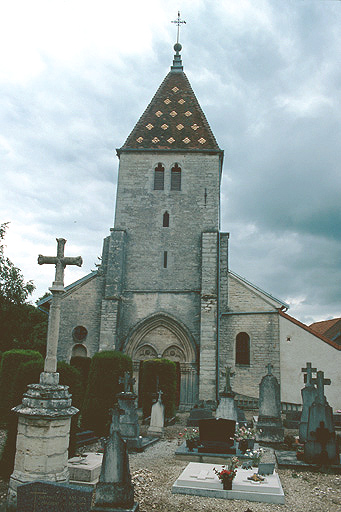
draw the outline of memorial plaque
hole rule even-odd
[[[25,484],[19,486],[17,492],[17,512],[89,512],[91,508],[93,489],[92,487],[71,485],[65,483],[45,482],[38,481]]]
[[[259,463],[258,470],[258,474],[261,475],[272,475],[274,472],[275,467],[275,463]]]

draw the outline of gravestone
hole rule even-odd
[[[18,486],[17,495],[17,512],[89,512],[91,507],[93,492],[93,487],[71,485],[64,483],[48,482],[36,481]]]
[[[339,458],[333,421],[333,412],[326,399],[324,393],[324,386],[331,383],[330,379],[324,379],[324,371],[317,371],[317,379],[312,379],[313,383],[317,383],[317,394],[315,399],[309,409],[307,432],[307,440],[304,446],[304,461],[309,463],[324,464],[335,464],[339,462]]]
[[[162,392],[161,389],[158,393],[158,398],[157,402],[152,405],[150,425],[148,429],[148,434],[155,435],[162,435],[164,428],[164,406],[161,399]]]
[[[231,377],[235,374],[232,372],[230,367],[225,367],[225,379],[226,379],[224,391],[220,395],[220,401],[218,407],[216,411],[216,418],[220,418],[230,420],[238,421],[238,408],[236,402],[234,398],[235,394],[232,389],[231,384]]]
[[[282,425],[281,416],[280,388],[277,379],[272,373],[272,366],[269,362],[267,366],[268,374],[263,377],[259,387],[259,411],[258,420],[256,425],[257,437],[257,441],[270,442],[282,442],[284,438],[284,430]]]
[[[199,421],[205,419],[214,419],[214,417],[212,411],[212,407],[207,406],[207,404],[203,401],[202,401],[197,404],[191,410],[186,424],[187,426],[198,427],[199,425]]]
[[[317,372],[317,368],[312,368],[311,362],[307,362],[306,367],[301,370],[304,374],[305,387],[301,389],[302,403],[302,411],[299,428],[299,439],[301,443],[306,442],[308,437],[307,426],[308,428],[308,422],[309,410],[317,395],[317,390],[313,383],[312,378],[312,374]]]
[[[198,452],[218,453],[222,453],[224,454],[229,453],[233,454],[237,451],[234,447],[234,439],[236,422],[234,420],[218,419],[212,418],[214,419],[204,419],[199,421],[199,436],[200,444],[198,448]]]
[[[126,442],[129,450],[139,450],[142,445],[142,438],[140,434],[136,403],[137,397],[133,390],[133,385],[135,382],[135,378],[131,377],[130,372],[125,372],[123,377],[119,377],[119,383],[124,385],[124,391],[117,395],[118,402],[120,409],[124,410],[124,414],[120,418],[120,429],[121,435]]]
[[[9,509],[16,506],[17,490],[19,485],[36,480],[66,482],[69,478],[67,463],[70,427],[71,417],[79,411],[72,406],[71,397],[68,391],[68,386],[59,385],[59,375],[56,371],[57,367],[57,354],[59,330],[61,297],[65,293],[64,286],[64,270],[67,265],[82,266],[82,257],[64,257],[65,239],[59,238],[57,242],[57,257],[38,256],[38,264],[55,264],[55,278],[50,289],[53,297],[49,314],[46,353],[44,369],[40,376],[40,384],[29,384],[27,392],[23,395],[22,403],[12,410],[18,414],[18,423],[14,469],[9,482],[7,504]]]
[[[97,512],[137,512],[139,508],[138,503],[134,503],[134,487],[131,481],[127,445],[120,433],[120,422],[119,415],[125,412],[116,405],[112,410],[112,422],[110,428],[110,434],[105,443],[102,466],[99,481],[95,489],[95,496],[94,503],[91,510]]]

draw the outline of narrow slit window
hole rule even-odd
[[[176,163],[175,164],[171,170],[171,190],[174,191],[180,191],[181,189],[181,170],[180,166]]]
[[[167,268],[168,258],[167,251],[164,251],[163,256],[163,267],[166,268]]]
[[[169,213],[166,211],[163,215],[163,227],[169,227]]]
[[[154,171],[154,190],[164,190],[164,168],[162,164],[160,163],[158,163],[158,164]]]

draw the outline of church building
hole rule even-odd
[[[323,351],[327,351],[326,359],[333,361],[338,349],[285,313],[289,305],[258,288],[228,269],[229,234],[220,231],[220,189],[224,154],[217,142],[183,69],[180,52],[181,45],[176,43],[173,64],[169,72],[121,148],[117,150],[119,168],[114,226],[104,241],[101,264],[98,269],[68,287],[62,298],[58,359],[69,361],[72,356],[92,356],[98,351],[115,349],[128,354],[133,360],[134,375],[138,382],[140,362],[147,359],[163,357],[176,362],[178,374],[180,409],[189,409],[199,400],[217,400],[224,386],[223,372],[226,366],[232,367],[235,374],[232,383],[235,393],[257,398],[259,384],[269,362],[273,365],[273,373],[281,383],[283,396],[286,401],[300,402],[300,397],[285,378],[296,379],[298,391],[302,385],[301,368],[310,360],[316,366]],[[317,340],[313,353],[286,359],[288,336],[292,347],[299,347],[298,331]],[[48,310],[51,296],[40,301],[39,307]],[[337,371],[321,367],[332,380]]]

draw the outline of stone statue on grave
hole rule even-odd
[[[263,377],[259,386],[259,412],[258,421],[256,426],[257,434],[257,440],[267,442],[282,442],[284,438],[284,430],[282,425],[281,414],[280,388],[277,378],[272,373],[273,367],[271,363],[268,363],[267,368],[268,373]]]
[[[121,411],[117,405],[111,410],[112,418],[109,437],[105,442],[102,466],[99,481],[95,489],[95,495],[94,504],[90,510],[100,512],[138,512],[138,503],[134,503],[134,488],[131,482],[127,445],[120,435],[120,414],[125,411]]]

